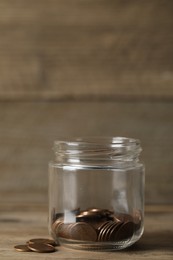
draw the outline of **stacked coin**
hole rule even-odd
[[[126,222],[120,222],[122,221],[116,222],[118,223],[111,221],[107,221],[109,222],[106,222],[99,228],[98,241],[102,241],[100,242],[107,241],[114,241],[116,242],[124,240],[129,239],[131,238],[133,234],[133,230],[134,226],[133,227],[133,222],[128,221]]]
[[[15,250],[21,252],[29,252],[46,253],[51,253],[56,251],[56,248],[57,244],[54,240],[50,239],[40,238],[35,238],[37,239],[32,239],[26,242],[26,244],[22,245],[18,245],[14,246]]]
[[[54,221],[52,225],[52,232],[54,237],[58,239],[58,238],[62,238],[76,240],[80,241],[101,242],[105,242],[110,241],[119,242],[125,240],[129,240],[133,235],[136,230],[140,228],[141,224],[141,220],[140,216],[135,216],[135,220],[131,215],[125,214],[116,214],[111,210],[107,209],[92,208],[81,211],[80,210],[76,211],[75,216],[76,222],[70,223],[65,223],[65,218],[62,213],[57,215],[61,216]]]

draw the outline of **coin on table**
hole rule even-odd
[[[15,248],[15,249],[20,252],[31,252],[31,248],[30,250],[29,247],[26,245],[17,245],[13,247]]]
[[[57,245],[55,241],[53,239],[39,238],[33,238],[35,239],[31,239],[26,243],[29,244],[33,244],[37,243],[48,244],[54,246],[56,246]]]
[[[55,251],[55,247],[52,246],[48,244],[38,243],[32,243],[34,244],[29,244],[28,246],[30,250],[35,252],[42,253],[50,253]]]

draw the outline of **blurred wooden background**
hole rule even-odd
[[[0,7],[0,202],[30,202],[43,203],[47,202],[48,161],[53,157],[52,146],[55,139],[72,136],[108,135],[133,137],[141,139],[143,150],[141,157],[146,166],[146,203],[173,203],[173,1],[167,0],[34,0],[0,0]]]

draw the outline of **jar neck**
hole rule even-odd
[[[138,160],[139,155],[142,149],[141,148],[139,140],[130,138],[120,137],[105,137],[101,138],[95,137],[88,138],[79,138],[72,140],[59,141],[55,141],[54,146],[55,158],[55,162],[62,165],[70,166],[91,167],[98,168],[103,167],[110,168],[123,167],[136,164]]]

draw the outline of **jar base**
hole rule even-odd
[[[94,251],[117,251],[122,250],[130,246],[136,242],[136,239],[135,241],[131,239],[130,240],[126,240],[115,242],[94,242],[78,241],[69,239],[59,238],[59,241],[60,245],[66,248],[77,250]]]

